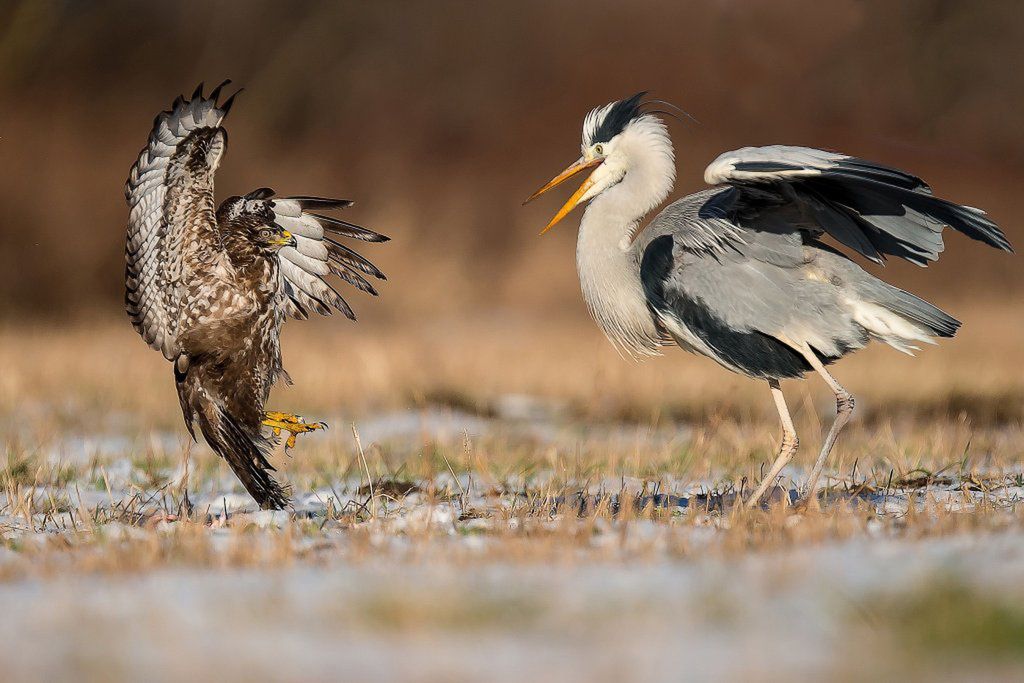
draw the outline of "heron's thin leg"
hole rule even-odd
[[[766,491],[774,482],[781,471],[797,452],[799,441],[778,380],[769,378],[768,382],[783,426],[783,436],[778,455],[769,471],[753,494],[745,503],[746,507],[756,506]]]
[[[822,377],[835,393],[837,405],[837,412],[836,417],[822,445],[821,450],[812,470],[806,485],[804,497],[809,498],[813,496],[817,482],[830,453],[840,432],[849,420],[853,412],[855,403],[853,396],[831,375],[814,352],[807,347],[802,352],[807,361]]]

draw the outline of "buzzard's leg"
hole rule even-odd
[[[835,393],[837,405],[837,412],[836,417],[823,443],[821,450],[808,479],[803,497],[806,501],[813,499],[817,482],[830,453],[840,432],[850,419],[854,409],[854,398],[827,370],[813,351],[807,349],[802,353],[812,367],[816,370]]]
[[[775,481],[781,471],[795,455],[799,446],[799,441],[778,379],[768,379],[769,384],[783,427],[783,436],[778,455],[767,474],[750,498],[744,503],[747,508],[756,507],[766,491]]]
[[[312,423],[307,422],[304,417],[290,413],[274,411],[264,411],[264,423],[273,422],[281,425],[296,426],[302,428],[298,431],[311,431],[315,429],[325,428],[326,424],[320,422]]]
[[[308,422],[302,417],[294,414],[275,411],[265,411],[262,425],[272,428],[274,436],[279,436],[282,431],[288,431],[289,435],[286,441],[286,449],[294,448],[296,441],[296,436],[299,434],[327,428],[327,424],[323,422]]]

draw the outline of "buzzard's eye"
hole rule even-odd
[[[272,232],[268,229],[261,229],[259,232],[259,238],[266,240],[271,238]]]

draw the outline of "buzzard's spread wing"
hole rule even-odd
[[[231,99],[218,106],[219,87],[207,98],[203,97],[201,85],[188,102],[179,97],[168,111],[161,112],[156,118],[146,146],[131,169],[125,191],[130,210],[126,248],[126,308],[134,327],[150,346],[160,351],[170,360],[178,356],[177,331],[185,289],[183,276],[190,260],[221,249],[214,213],[213,192],[213,174],[226,146],[226,136],[220,125],[230,107]]]
[[[370,242],[381,242],[389,240],[385,236],[363,227],[319,213],[344,208],[353,203],[347,200],[300,196],[273,199],[273,190],[262,188],[245,195],[246,201],[261,202],[273,215],[273,220],[296,238],[297,247],[284,247],[279,253],[286,297],[284,303],[287,314],[297,319],[306,319],[311,311],[330,316],[334,308],[353,320],[355,316],[350,306],[326,278],[333,274],[360,290],[376,296],[377,292],[365,275],[382,280],[386,279],[383,273],[368,260],[334,238],[345,237]],[[257,206],[246,210],[258,210]]]

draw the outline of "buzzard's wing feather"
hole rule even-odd
[[[389,240],[385,236],[363,227],[313,212],[340,209],[352,204],[347,200],[302,196],[271,199],[271,194],[264,197],[274,214],[275,222],[291,233],[296,239],[296,247],[285,247],[280,252],[281,270],[284,280],[287,297],[285,304],[286,312],[295,319],[305,319],[311,310],[327,316],[335,309],[354,321],[355,316],[350,306],[326,278],[332,274],[360,290],[373,295],[378,294],[364,274],[380,280],[386,279],[383,273],[368,260],[336,241],[330,235],[351,238],[369,242],[381,242]]]
[[[130,209],[126,245],[126,309],[134,327],[150,346],[172,359],[177,355],[177,328],[182,308],[182,273],[186,250],[218,246],[216,236],[212,187],[212,174],[223,150],[225,138],[220,126],[231,100],[218,107],[219,86],[209,98],[204,98],[200,88],[190,101],[176,98],[171,110],[157,114],[147,144],[130,170],[125,192]],[[211,150],[203,159],[212,159],[212,165],[202,169],[204,178],[196,183],[196,167],[185,153],[186,142],[211,131],[219,131],[210,136],[205,149]]]

